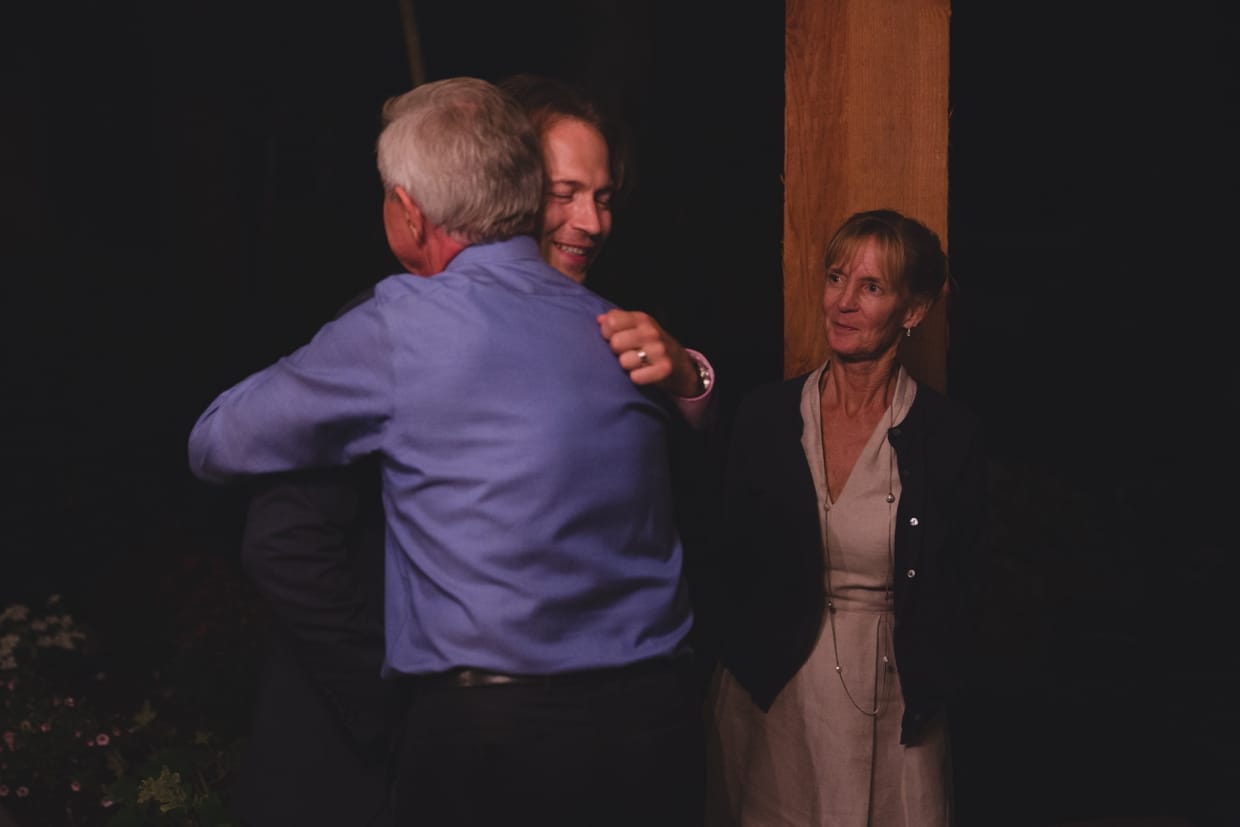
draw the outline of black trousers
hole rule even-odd
[[[543,827],[699,827],[703,823],[705,762],[701,695],[687,657],[653,670],[599,673],[601,677],[547,684],[461,687],[413,684],[394,791],[397,826],[471,827],[475,825],[537,825]]]

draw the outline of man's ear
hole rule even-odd
[[[426,238],[426,218],[416,203],[402,187],[396,185],[391,194],[399,203],[405,230],[409,233],[412,241],[421,244]]]

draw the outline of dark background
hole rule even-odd
[[[1047,825],[1107,816],[1177,816],[1198,825],[1238,823],[1237,661],[1224,589],[1238,575],[1231,525],[1238,407],[1233,315],[1240,132],[1236,16],[1229,5],[1201,0],[1147,9],[1116,2],[1014,4],[958,0],[952,10],[949,245],[959,289],[953,309],[948,389],[982,414],[991,441],[999,543],[992,568],[984,679],[959,730],[964,817],[970,825]],[[139,611],[152,569],[189,552],[233,564],[242,511],[239,494],[198,483],[186,469],[185,441],[192,422],[218,391],[302,343],[356,291],[398,269],[383,243],[373,149],[381,101],[408,88],[410,75],[397,2],[307,5],[227,0],[210,4],[72,3],[9,11],[0,32],[3,90],[0,313],[4,321],[0,602],[60,592],[107,614]],[[784,15],[782,4],[756,3],[736,13],[716,4],[605,0],[497,4],[422,0],[415,8],[429,78],[533,71],[585,79],[631,126],[637,183],[590,283],[620,304],[653,312],[684,342],[707,353],[719,372],[725,413],[755,383],[780,378]]]

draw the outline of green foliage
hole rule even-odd
[[[62,611],[60,598],[53,595],[39,613],[17,603],[0,612],[0,806],[22,827],[228,827],[233,824],[225,794],[239,760],[251,693],[246,654],[252,646],[252,630],[228,639],[240,622],[215,626],[196,617],[188,636],[180,630],[185,621],[157,626],[175,636],[169,648],[147,640],[138,645],[152,660],[132,673],[112,675],[108,653],[98,651],[98,636]],[[211,597],[182,603],[240,618],[247,616],[236,593],[215,583]],[[229,674],[224,692],[210,676]]]

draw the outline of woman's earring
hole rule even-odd
[[[906,337],[911,337],[913,332],[914,326],[904,327],[905,331]]]

